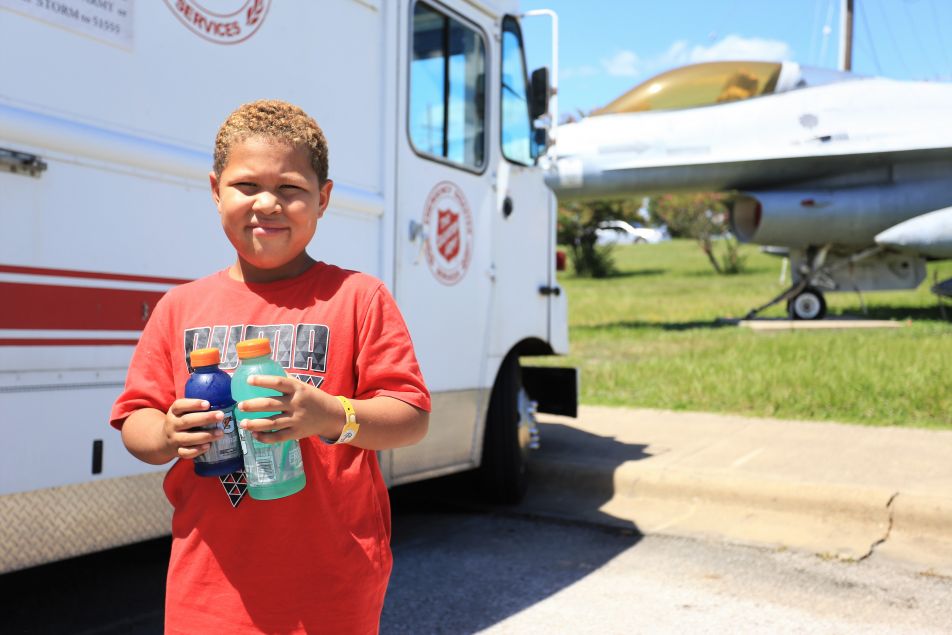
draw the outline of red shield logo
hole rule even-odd
[[[199,37],[218,44],[235,44],[247,40],[260,28],[270,7],[272,0],[164,0],[165,3],[182,24]],[[211,10],[204,5],[212,5]]]
[[[459,214],[454,213],[450,210],[438,210],[438,217],[437,222],[438,226],[436,239],[438,251],[447,261],[451,261],[459,254],[460,248],[460,235]]]
[[[423,215],[424,239],[422,247],[428,265],[435,278],[441,283],[447,285],[455,285],[465,277],[472,261],[474,241],[473,220],[469,205],[461,188],[449,181],[442,181],[434,186],[427,197]]]

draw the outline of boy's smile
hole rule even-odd
[[[307,269],[313,261],[305,251],[327,206],[332,186],[332,181],[320,184],[305,149],[259,135],[234,144],[230,149],[229,158],[219,177],[210,174],[211,187],[225,233],[238,253],[238,260],[231,270],[232,277],[251,282],[267,282],[295,276]]]

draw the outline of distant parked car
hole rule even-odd
[[[652,244],[661,242],[670,238],[666,227],[653,228],[636,225],[620,220],[614,220],[601,222],[596,230],[596,242],[601,245],[614,244],[637,244],[648,243]]]

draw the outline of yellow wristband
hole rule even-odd
[[[336,397],[340,402],[345,412],[345,423],[339,438],[335,441],[328,441],[328,443],[337,444],[343,444],[352,442],[355,438],[359,430],[359,425],[357,421],[355,409],[347,398],[338,394]]]

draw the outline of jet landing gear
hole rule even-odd
[[[836,290],[841,288],[835,277],[838,271],[871,257],[880,255],[884,249],[880,246],[872,247],[847,257],[840,255],[833,255],[827,263],[831,245],[826,245],[817,249],[812,247],[798,257],[791,253],[791,261],[802,259],[798,267],[799,279],[788,289],[767,303],[751,310],[744,319],[751,319],[764,310],[785,300],[789,317],[796,320],[821,320],[827,315],[827,305],[821,289]],[[856,292],[860,293],[857,285]],[[860,300],[862,304],[862,294]],[[865,313],[865,303],[863,309]]]
[[[826,316],[827,310],[826,302],[822,293],[818,288],[808,286],[798,294],[787,301],[787,310],[791,319],[798,320],[817,320],[822,319]]]
[[[809,278],[804,278],[767,303],[755,308],[748,312],[744,319],[753,319],[758,314],[768,308],[780,302],[786,301],[787,310],[790,319],[799,320],[816,320],[824,318],[827,312],[827,306],[823,294],[817,287],[809,285]]]
[[[823,268],[831,246],[827,245],[807,255],[808,264],[803,264],[799,267],[800,277],[792,286],[765,304],[753,309],[746,315],[744,319],[751,319],[764,310],[780,302],[786,301],[786,306],[790,319],[799,320],[816,320],[824,318],[827,312],[827,306],[822,291],[817,287],[818,283],[833,289],[835,285]]]

